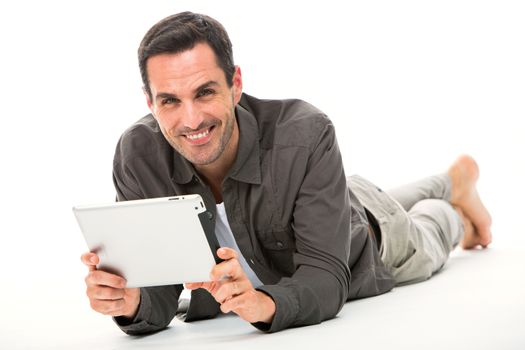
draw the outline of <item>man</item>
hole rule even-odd
[[[114,163],[114,178],[118,201],[199,193],[214,216],[216,232],[221,246],[217,255],[225,261],[212,268],[209,281],[185,284],[192,293],[185,321],[213,317],[220,312],[233,312],[259,329],[274,332],[288,327],[315,324],[335,316],[346,301],[386,293],[395,285],[425,280],[442,267],[454,246],[461,242],[463,248],[486,247],[491,241],[491,217],[481,202],[475,187],[479,172],[475,160],[463,155],[444,173],[386,193],[361,177],[346,178],[333,127],[329,119],[313,106],[298,100],[260,100],[242,93],[241,69],[234,65],[230,41],[223,27],[209,16],[185,12],[163,19],[148,31],[139,47],[139,63],[150,113],[124,132],[117,146]],[[112,316],[123,331],[130,334],[153,332],[166,327],[176,314],[182,285],[127,289],[124,278],[96,269],[98,256],[87,252],[81,259],[90,269],[86,278],[87,294],[94,310]]]

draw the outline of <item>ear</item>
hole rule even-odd
[[[234,103],[235,105],[240,101],[242,93],[242,79],[241,70],[239,66],[235,66],[235,72],[232,78],[232,80],[233,86],[232,84]]]
[[[155,115],[153,109],[153,105],[150,97],[148,93],[145,88],[144,86],[142,89],[142,90],[146,98],[147,103],[148,107],[152,113],[154,115]]]

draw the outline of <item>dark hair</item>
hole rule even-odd
[[[152,98],[146,66],[148,58],[160,54],[170,53],[174,54],[189,50],[199,43],[206,43],[213,49],[219,66],[224,72],[227,84],[231,87],[234,81],[232,81],[235,68],[233,61],[232,45],[227,33],[222,25],[214,19],[205,15],[188,12],[183,12],[170,16],[160,21],[149,30],[144,37],[139,47],[138,52],[139,66],[142,79],[145,89],[150,98]]]

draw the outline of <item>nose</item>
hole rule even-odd
[[[186,103],[184,104],[182,120],[183,127],[188,128],[193,130],[197,130],[204,120],[200,111],[193,103]]]

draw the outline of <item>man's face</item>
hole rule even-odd
[[[219,159],[228,145],[237,127],[235,116],[234,107],[240,100],[242,88],[242,82],[239,68],[237,68],[233,78],[233,86],[229,87],[226,81],[225,74],[217,64],[214,52],[207,44],[197,44],[194,48],[177,54],[163,54],[154,56],[148,59],[147,66],[149,80],[152,97],[148,99],[148,105],[159,124],[163,134],[174,149],[195,165],[208,165]]]

